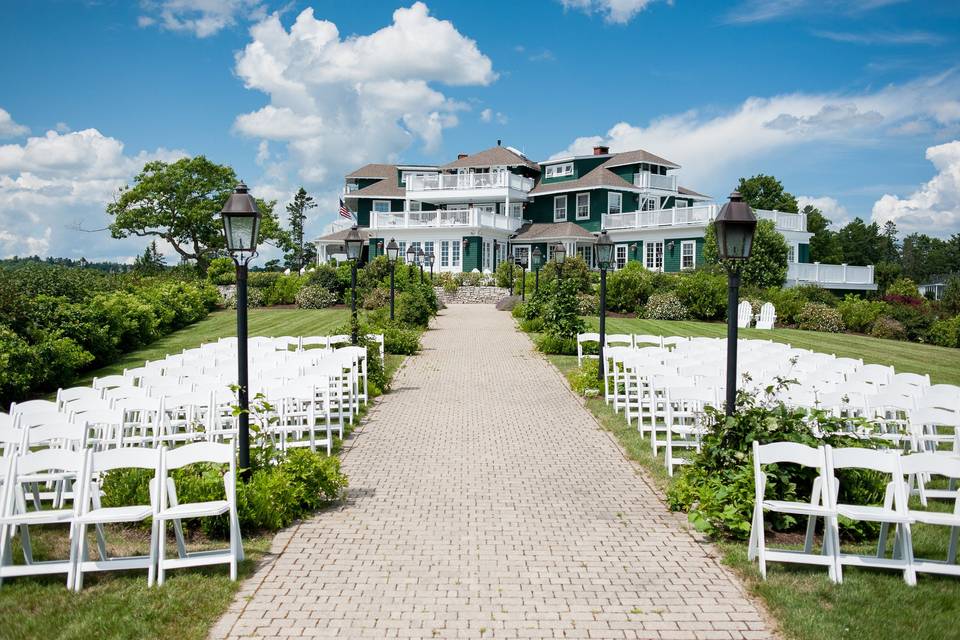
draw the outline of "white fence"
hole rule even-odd
[[[704,226],[714,218],[718,211],[717,205],[701,205],[690,207],[681,207],[670,209],[663,209],[615,214],[604,214],[603,219],[603,227],[607,229],[644,228],[682,226]]]
[[[844,264],[824,264],[816,263],[788,263],[788,270],[787,279],[789,283],[800,284],[815,284],[829,288],[843,288],[848,287],[862,289],[875,289],[874,272],[874,266],[856,266]]]
[[[634,185],[640,188],[648,189],[652,188],[676,192],[677,190],[677,175],[660,175],[647,172],[634,173]]]
[[[457,190],[495,188],[509,188],[525,192],[529,192],[534,187],[534,180],[508,172],[487,173],[433,174],[406,177],[406,190],[411,191],[440,190]]]
[[[442,227],[484,227],[511,231],[515,231],[522,226],[523,220],[516,216],[508,216],[474,208],[467,209],[443,209],[427,211],[373,212],[371,216],[371,229],[398,228]]]
[[[754,212],[758,220],[770,220],[775,223],[775,227],[780,230],[807,232],[807,224],[806,215],[801,213],[789,213],[777,211],[754,209]]]

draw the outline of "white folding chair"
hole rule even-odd
[[[960,458],[947,457],[931,453],[918,453],[901,457],[901,470],[908,477],[922,477],[938,476],[948,480],[951,489],[942,490],[942,497],[953,501],[953,508],[952,512],[911,509],[907,512],[913,522],[927,525],[951,527],[950,536],[945,561],[915,557],[912,564],[917,572],[922,572],[955,575],[960,575],[960,567],[957,562],[958,537],[960,537],[960,485]]]
[[[367,339],[377,344],[379,348],[379,353],[381,362],[385,364],[385,340],[383,334],[367,334]]]
[[[155,517],[158,511],[158,499],[162,448],[125,448],[91,452],[83,479],[78,485],[80,497],[75,534],[71,542],[71,560],[75,567],[75,583],[72,587],[78,592],[82,589],[84,572],[138,569],[148,569],[148,586],[153,586],[155,575],[159,521]],[[99,555],[98,560],[90,560],[86,533],[87,527],[91,525],[101,527],[106,524],[142,522],[153,517],[149,555],[111,557],[108,553],[102,534],[98,537]],[[149,504],[101,507],[99,479],[105,474],[118,469],[143,469],[155,473],[149,489]]]
[[[69,535],[73,540],[78,505],[77,500],[69,507],[27,511],[25,486],[33,484],[37,477],[52,473],[68,473],[76,477],[83,477],[88,452],[54,448],[10,457],[3,492],[3,501],[0,507],[0,582],[7,577],[67,573],[66,585],[69,589],[74,583],[74,564],[70,558],[38,561],[33,558],[29,527],[39,525],[68,525]],[[12,550],[13,537],[19,529],[24,564],[14,564]]]
[[[131,379],[123,375],[115,374],[101,377],[94,377],[91,386],[93,389],[102,391],[116,387],[132,385]]]
[[[228,564],[230,568],[230,579],[237,580],[237,563],[243,559],[242,543],[236,504],[236,462],[233,444],[205,442],[197,442],[173,449],[164,449],[161,457],[160,492],[159,511],[153,516],[158,522],[157,549],[157,584],[163,586],[167,569],[218,564]],[[230,534],[229,548],[204,551],[188,552],[181,538],[177,537],[179,557],[167,559],[165,546],[166,538],[166,524],[172,521],[175,525],[184,519],[224,516],[228,515]],[[229,465],[223,476],[225,499],[194,503],[182,503],[178,500],[175,482],[169,474],[173,471],[196,463],[208,463]]]
[[[827,448],[828,463],[832,471],[854,468],[871,470],[889,476],[883,506],[842,503],[838,500],[842,486],[838,481],[829,483],[838,515],[852,520],[880,523],[881,527],[876,555],[864,556],[854,554],[844,554],[838,545],[839,566],[847,565],[871,568],[884,568],[902,571],[907,585],[916,585],[912,554],[912,540],[905,485],[901,468],[899,450],[879,450],[860,448]],[[895,541],[891,557],[886,556],[887,537],[890,525],[895,527]]]
[[[758,559],[761,576],[766,579],[766,565],[767,561],[809,564],[827,567],[831,581],[838,583],[842,581],[841,567],[838,561],[839,537],[836,511],[834,507],[829,464],[824,446],[814,448],[798,443],[780,442],[761,445],[756,441],[752,442],[755,485],[755,503],[748,552],[748,560]],[[762,470],[766,465],[778,465],[790,464],[817,470],[817,476],[813,482],[809,501],[766,500],[767,474]],[[766,547],[764,514],[769,511],[808,518],[803,551],[771,549]],[[813,549],[816,524],[818,518],[824,519],[824,529],[822,551],[816,554]]]
[[[682,449],[700,451],[701,436],[706,432],[703,422],[705,406],[717,404],[717,397],[714,388],[690,387],[666,388],[666,430],[665,463],[668,475],[672,477],[675,466],[691,463],[687,456],[676,455],[675,449]]]
[[[577,335],[577,350],[578,366],[582,366],[582,364],[584,357],[595,359],[599,356],[595,354],[584,354],[584,350],[583,345],[587,343],[595,343],[599,345],[600,338],[599,333],[582,333]]]
[[[65,408],[67,404],[82,400],[87,400],[98,403],[102,403],[102,391],[89,387],[74,387],[70,388],[62,388],[57,391],[56,402],[58,410],[65,412],[69,410]]]

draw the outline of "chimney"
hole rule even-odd
[[[457,160],[463,159],[469,156],[465,153],[459,153],[457,156]]]
[[[609,154],[609,146],[598,145],[593,147],[593,155],[605,155]]]
[[[501,146],[501,142],[502,143],[501,139],[497,139],[497,145],[498,147]]]

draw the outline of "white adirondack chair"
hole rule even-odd
[[[773,328],[776,320],[776,311],[774,306],[771,302],[767,302],[762,305],[760,313],[757,318],[755,328],[769,330]]]
[[[752,307],[749,301],[741,301],[738,306],[738,328],[749,328],[752,318]]]

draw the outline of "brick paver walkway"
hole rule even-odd
[[[424,338],[424,353],[411,359],[395,381],[394,391],[375,408],[343,460],[350,482],[348,502],[280,534],[273,546],[280,553],[247,581],[234,605],[213,631],[213,637],[319,636],[345,638],[768,638],[762,615],[734,578],[686,530],[683,517],[669,513],[650,486],[571,393],[558,373],[533,351],[528,338],[515,330],[510,315],[485,305],[457,305],[445,310]]]

